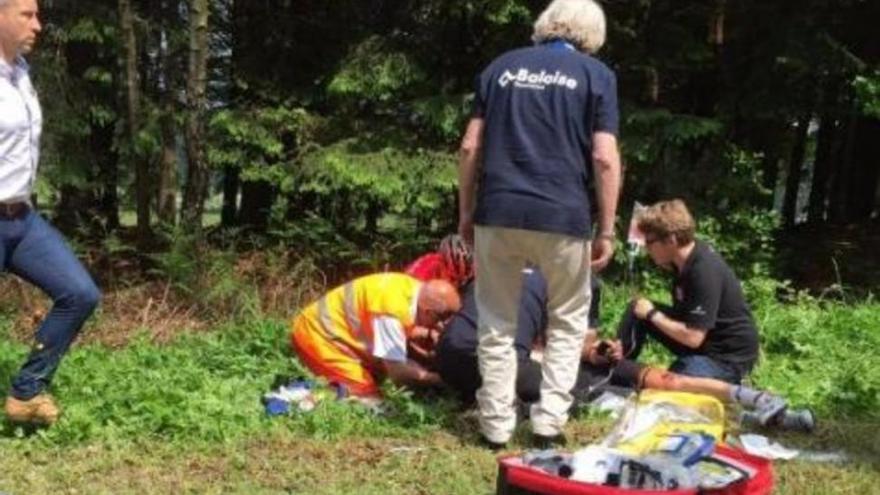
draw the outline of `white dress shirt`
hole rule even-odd
[[[0,202],[29,201],[35,180],[39,157],[39,144],[42,127],[42,114],[36,92],[32,85],[28,72],[28,64],[19,56],[12,66],[0,58]]]

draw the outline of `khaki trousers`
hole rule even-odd
[[[589,240],[558,234],[498,227],[477,226],[475,230],[476,280],[476,297],[479,316],[478,329],[478,355],[482,386],[477,392],[480,432],[491,442],[504,443],[510,439],[516,426],[516,417],[514,405],[517,364],[513,343],[517,325],[517,317],[522,281],[522,270],[528,262],[539,268],[547,283],[548,299],[548,319],[547,340],[542,366],[541,400],[531,409],[532,431],[537,434],[551,436],[561,433],[568,418],[568,412],[573,400],[570,392],[576,380],[584,337],[588,329],[588,311],[590,303],[590,245]]]

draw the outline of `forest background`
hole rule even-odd
[[[467,493],[491,490],[491,458],[464,449],[468,470],[453,460],[474,433],[451,408],[392,390],[399,414],[379,421],[337,403],[279,426],[260,417],[259,394],[269,389],[275,375],[291,376],[300,369],[286,354],[285,319],[326,288],[360,274],[400,268],[456,228],[456,157],[458,141],[470,109],[474,77],[496,54],[529,43],[531,24],[546,2],[527,0],[448,1],[294,0],[42,0],[43,34],[30,61],[46,119],[35,203],[68,237],[104,291],[104,302],[60,371],[55,390],[67,410],[59,426],[30,436],[10,427],[1,441],[0,489],[147,491],[147,482],[159,480],[159,491],[199,491]],[[841,494],[880,484],[878,447],[867,441],[880,422],[880,305],[876,300],[880,268],[880,41],[880,2],[861,0],[783,2],[710,0],[607,0],[608,42],[598,56],[618,74],[622,124],[620,140],[626,171],[618,232],[625,232],[631,204],[681,196],[694,208],[701,233],[730,261],[742,279],[762,330],[763,361],[751,379],[831,418],[810,447],[831,448],[844,444],[861,460],[843,468],[796,466],[782,472],[784,493],[834,493],[836,484],[815,484],[813,476],[845,481]],[[37,291],[9,275],[0,279],[0,377],[9,382],[48,303]],[[604,274],[608,331],[633,289],[664,298],[666,281],[640,257],[631,263],[621,243],[616,263]],[[417,469],[382,478],[370,474],[376,466],[393,471],[397,457],[370,460],[400,443],[425,444],[437,461],[415,449]],[[353,451],[366,466],[324,486],[320,457],[339,460]],[[51,475],[38,468],[69,457],[73,459]],[[304,446],[294,459],[277,454],[296,445]],[[587,417],[583,439],[599,435]]]

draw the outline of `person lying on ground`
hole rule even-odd
[[[475,394],[482,382],[479,369],[477,351],[478,346],[477,327],[478,315],[475,294],[475,284],[469,283],[462,290],[462,308],[447,324],[433,353],[433,363],[429,365],[435,367],[443,380],[458,396],[464,404],[469,405],[475,401]],[[540,355],[541,344],[548,322],[546,304],[547,297],[546,283],[539,271],[529,268],[523,270],[522,285],[514,346],[518,364],[516,383],[516,394],[521,403],[530,404],[537,402],[540,396],[540,384],[542,377],[540,362],[532,358]],[[594,341],[599,325],[600,284],[594,277],[591,281],[593,297],[589,313],[590,331],[589,342]],[[595,380],[594,370],[582,368],[572,392],[579,397],[588,391],[590,383]]]
[[[380,273],[359,278],[332,290],[302,310],[292,321],[290,338],[293,351],[313,373],[347,389],[352,395],[364,397],[380,397],[379,383],[387,376],[394,384],[409,386],[428,386],[441,384],[439,375],[410,360],[407,355],[407,340],[425,337],[442,329],[442,324],[461,308],[459,293],[449,282],[442,280],[420,281],[403,273]]]

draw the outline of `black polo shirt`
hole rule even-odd
[[[577,51],[568,43],[558,40],[539,45],[510,51],[496,58],[477,78],[474,115],[484,118],[483,155],[475,214],[475,224],[556,233],[586,238],[590,235],[589,179],[591,174],[592,134],[601,131],[617,134],[619,118],[615,75],[609,68],[595,58]]]
[[[743,373],[750,371],[757,359],[759,344],[757,330],[749,307],[745,299],[740,283],[729,266],[714,250],[702,241],[696,241],[696,245],[673,283],[673,316],[690,326],[707,329],[706,338],[697,352],[733,365]]]

